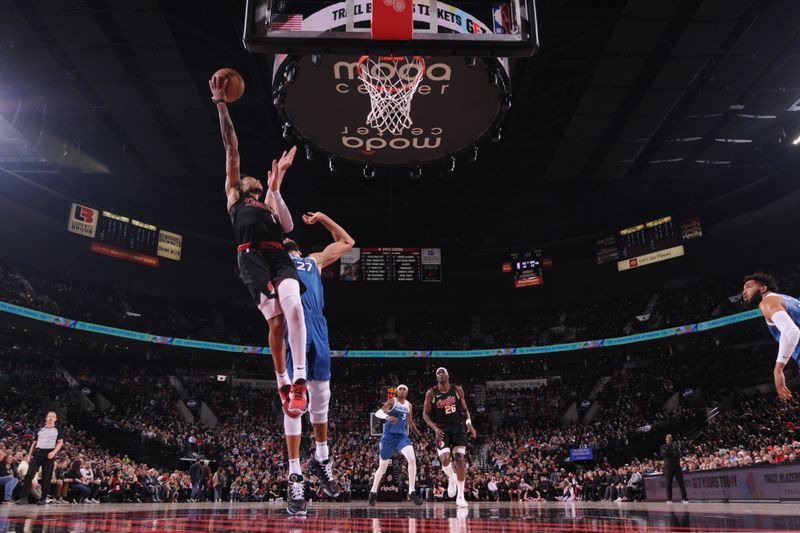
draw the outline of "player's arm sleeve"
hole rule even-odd
[[[293,221],[292,216],[288,208],[279,191],[269,191],[275,202],[277,213],[282,231],[285,233],[291,232],[293,228]]]
[[[772,321],[781,333],[778,351],[777,362],[785,365],[789,360],[795,350],[800,339],[800,330],[791,318],[786,311],[781,310],[772,315]]]
[[[392,409],[394,405],[394,401],[388,400],[382,408],[375,412],[375,416],[380,419],[384,420],[388,418],[388,412]]]

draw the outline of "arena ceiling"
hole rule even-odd
[[[377,245],[434,245],[488,248],[554,241],[606,232],[651,215],[694,212],[709,218],[719,197],[736,197],[746,205],[753,184],[779,180],[759,201],[783,194],[796,156],[792,141],[800,135],[800,11],[795,0],[538,0],[541,49],[537,57],[513,62],[513,106],[500,143],[484,145],[476,164],[459,161],[453,174],[428,171],[417,181],[400,172],[383,172],[368,182],[356,166],[331,174],[325,160],[298,161],[287,181],[285,194],[293,210],[325,210],[342,220],[364,241]],[[224,238],[230,235],[222,194],[224,159],[215,111],[209,100],[207,79],[223,65],[241,71],[247,80],[246,96],[232,108],[246,172],[264,175],[269,159],[285,147],[270,93],[271,58],[249,54],[241,46],[244,0],[0,0],[0,167],[70,197],[99,207],[119,210],[163,226]],[[23,186],[7,173],[2,192],[24,202]]]

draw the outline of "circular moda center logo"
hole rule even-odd
[[[275,90],[281,86],[285,67],[296,61],[298,66],[294,81],[286,84],[284,106],[278,110],[302,138],[328,153],[336,155],[345,160],[383,165],[421,164],[437,160],[466,149],[487,134],[499,119],[504,87],[509,86],[504,65],[495,59],[480,60],[472,66],[462,58],[425,58],[424,74],[411,103],[411,125],[400,134],[380,133],[366,124],[371,110],[370,96],[358,73],[358,58],[339,56],[323,56],[319,65],[314,65],[308,56],[286,58],[275,75]],[[414,82],[419,75],[419,64],[383,62],[368,66],[370,75],[379,80],[398,80],[400,84]],[[492,73],[500,73],[501,83],[491,83]]]

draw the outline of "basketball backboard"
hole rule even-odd
[[[244,44],[251,52],[275,54],[272,85],[275,108],[284,123],[285,136],[323,153],[334,159],[364,164],[365,177],[372,166],[405,166],[414,168],[444,160],[452,168],[456,154],[476,151],[477,143],[487,138],[500,139],[502,120],[512,104],[508,56],[532,56],[538,45],[534,0],[477,1],[407,0],[344,0],[337,2],[317,0],[248,0]]]
[[[337,2],[314,0],[248,0],[245,14],[244,45],[248,51],[262,53],[309,54],[342,54],[365,55],[373,54],[412,55],[450,55],[490,57],[532,56],[538,47],[535,0],[451,0],[447,3],[441,0],[345,0]]]

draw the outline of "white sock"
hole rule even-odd
[[[452,462],[447,465],[448,466],[443,466],[442,468],[445,473],[446,473],[448,477],[452,477],[455,474]]]
[[[406,458],[408,466],[408,489],[409,495],[415,491],[415,485],[417,474],[417,466],[413,446],[406,446],[401,450],[401,454]]]
[[[459,499],[463,499],[465,495],[465,481],[458,481],[457,486],[457,496]]]
[[[300,293],[300,287],[297,280],[287,278],[279,281],[277,285],[278,297],[285,317],[293,366],[293,381],[306,380],[306,343],[307,335],[303,308]]]
[[[327,442],[317,442],[315,450],[315,459],[320,462],[323,462],[329,459],[329,448]]]
[[[289,476],[296,474],[302,476],[302,472],[299,458],[297,459],[289,459]]]
[[[290,385],[291,381],[288,375],[288,371],[285,370],[281,373],[275,372],[277,382],[278,390],[285,385]]]
[[[380,460],[378,469],[375,474],[371,491],[377,493],[380,482],[389,465],[391,462],[391,460]]]

